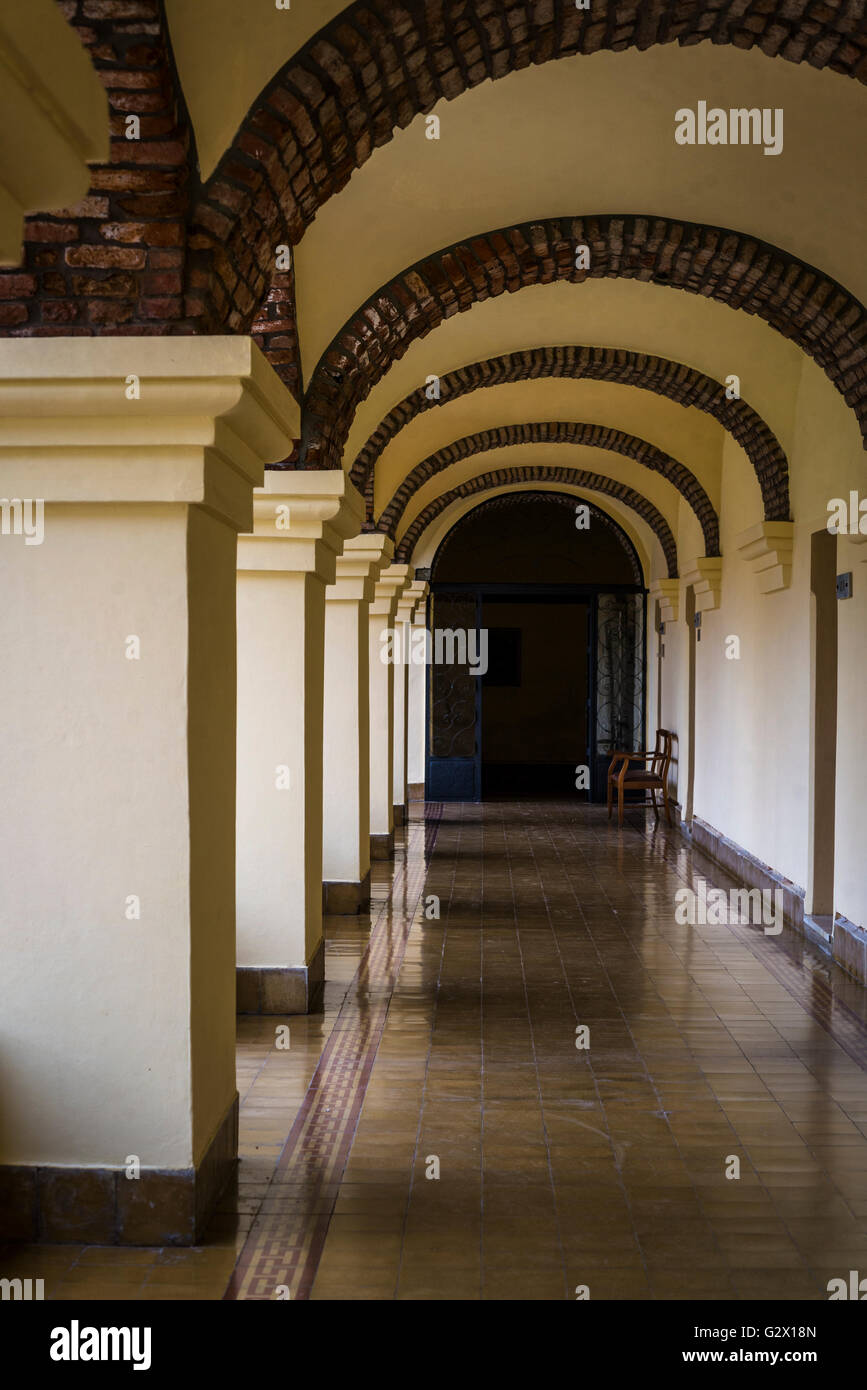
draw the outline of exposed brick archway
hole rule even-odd
[[[601,475],[583,470],[543,465],[526,465],[513,469],[497,469],[467,480],[434,500],[415,517],[395,549],[395,561],[405,563],[410,561],[414,547],[426,528],[454,501],[498,487],[520,483],[536,484],[543,482],[571,485],[604,494],[623,502],[645,520],[659,539],[667,563],[669,579],[678,576],[676,541],[665,518],[645,497],[623,484]]]
[[[440,543],[439,554],[443,545],[466,523],[482,514],[516,507],[528,502],[542,501],[565,507],[574,512],[576,501],[575,495],[551,491],[517,490],[498,495],[481,502],[462,515]],[[636,584],[644,586],[644,579],[639,558],[633,543],[621,526],[599,506],[582,498],[589,511],[593,524],[601,525],[613,533],[625,552]],[[435,577],[436,559],[432,567],[432,577]]]
[[[532,422],[524,424],[500,426],[459,439],[423,460],[404,479],[377,521],[377,529],[393,536],[412,497],[428,480],[457,462],[487,451],[530,443],[538,444],[551,443],[580,445],[608,450],[621,454],[658,473],[672,483],[691,505],[702,527],[706,556],[719,556],[719,521],[711,501],[698,480],[683,464],[639,437],[601,425],[575,422]]]
[[[403,400],[386,415],[357,456],[350,473],[351,482],[362,491],[369,493],[376,463],[391,440],[418,415],[483,388],[533,379],[560,377],[597,380],[638,387],[666,397],[685,407],[693,406],[713,416],[734,438],[749,456],[761,487],[766,519],[789,519],[788,461],[780,443],[761,417],[743,400],[727,400],[723,384],[679,362],[623,349],[583,346],[537,347],[472,363],[440,378],[440,400],[430,400],[422,386]]]
[[[862,6],[812,0],[711,0],[594,0],[589,9],[577,9],[573,0],[485,0],[471,5],[462,0],[360,0],[344,9],[286,63],[263,90],[198,201],[194,222],[199,263],[191,279],[191,314],[204,320],[205,331],[247,331],[269,285],[275,243],[297,243],[321,206],[345,185],[354,171],[420,113],[479,84],[529,66],[564,57],[673,43],[689,46],[705,41],[751,49],[867,81],[867,19]]]
[[[530,286],[564,280],[576,284],[591,278],[625,278],[661,284],[707,297],[760,318],[816,360],[855,412],[867,439],[867,311],[842,286],[780,249],[730,230],[639,215],[608,215],[524,223],[493,231],[451,246],[405,270],[362,305],[331,342],[315,370],[305,401],[301,462],[307,467],[337,467],[357,406],[413,342],[427,335],[447,318],[489,298]],[[575,246],[590,247],[590,269],[576,269]],[[777,499],[767,519],[788,519],[787,501]]]

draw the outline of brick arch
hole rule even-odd
[[[623,502],[645,520],[659,539],[666,560],[669,579],[678,577],[676,542],[665,518],[644,496],[625,485],[593,472],[546,465],[527,465],[514,469],[497,469],[467,480],[432,501],[412,522],[395,549],[395,562],[409,562],[415,545],[427,526],[455,500],[497,487],[524,482],[531,483],[548,482],[571,485],[602,493]]]
[[[556,377],[599,380],[646,389],[686,407],[693,406],[713,416],[744,450],[752,463],[761,489],[766,519],[789,519],[788,460],[778,440],[762,418],[744,400],[727,400],[723,384],[681,363],[624,349],[583,346],[536,347],[469,364],[440,378],[440,400],[429,400],[422,386],[390,410],[359,452],[349,474],[354,485],[369,495],[372,513],[372,481],[376,463],[388,444],[415,416],[483,388],[533,379]]]
[[[337,468],[356,408],[413,342],[427,335],[449,317],[487,299],[532,285],[621,277],[660,284],[700,295],[759,317],[816,360],[855,412],[867,440],[867,310],[839,284],[779,248],[730,230],[642,215],[608,215],[548,220],[499,229],[450,246],[405,270],[371,297],[340,330],[320,359],[305,398],[301,466]],[[575,269],[575,247],[581,243],[590,247],[590,269]],[[778,500],[767,519],[787,519],[787,509]]]
[[[247,332],[267,287],[275,243],[297,243],[319,209],[380,146],[443,98],[452,99],[474,86],[528,66],[569,56],[676,42],[685,47],[706,41],[760,51],[867,81],[867,25],[862,6],[809,0],[765,0],[761,5],[740,0],[594,0],[589,9],[577,9],[573,0],[488,0],[481,6],[458,0],[356,0],[323,26],[275,75],[260,94],[199,198],[194,223],[199,264],[191,277],[192,312],[205,321],[205,331]]]
[[[457,462],[487,451],[530,443],[536,444],[549,443],[582,445],[616,452],[665,477],[687,500],[698,518],[704,537],[706,556],[719,556],[719,524],[716,512],[706,492],[694,474],[678,461],[639,437],[601,425],[577,422],[532,422],[523,424],[499,426],[458,439],[420,462],[405,478],[378,519],[375,528],[393,536],[412,497],[428,480]]]
[[[449,538],[467,522],[480,514],[520,505],[529,501],[542,501],[564,506],[574,513],[576,499],[574,495],[550,491],[517,490],[504,494],[500,494],[479,503],[461,516],[440,543],[437,553]],[[591,519],[612,532],[626,553],[636,585],[644,585],[644,577],[636,548],[632,541],[619,523],[600,507],[591,502],[585,502],[589,509]],[[432,564],[432,576],[436,566],[436,556]]]

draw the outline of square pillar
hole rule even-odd
[[[401,658],[394,675],[394,726],[393,781],[394,819],[396,826],[403,825],[407,818],[408,784],[408,741],[409,685],[412,667],[410,639],[412,619],[419,605],[423,605],[429,586],[425,581],[413,580],[403,593],[398,603],[396,619],[396,638],[395,649]]]
[[[369,612],[370,770],[370,839],[372,859],[390,858],[394,849],[393,774],[394,704],[394,665],[391,659],[386,638],[391,634],[400,596],[411,581],[410,567],[405,564],[392,564],[381,572]]]
[[[326,589],[323,779],[323,907],[327,914],[351,914],[368,911],[370,900],[370,813],[369,608],[381,568],[391,559],[392,543],[384,534],[372,531],[347,540],[336,564],[336,581]]]
[[[317,472],[270,471],[256,496],[253,534],[240,537],[238,545],[238,766],[237,853],[238,1012],[282,1015],[314,1012],[320,1007],[324,980],[324,944],[322,931],[323,717],[326,584],[335,583],[337,557],[347,536],[357,533],[363,516],[363,501],[341,470]]]
[[[0,743],[0,778],[11,814],[0,842],[0,1007],[3,1019],[3,1124],[0,1128],[0,1237],[81,1243],[190,1244],[199,1237],[237,1158],[237,1105],[234,1046],[235,610],[236,533],[251,525],[253,489],[267,463],[285,456],[299,430],[297,405],[252,341],[241,337],[153,339],[131,337],[0,341],[0,495],[44,508],[44,534],[0,536],[0,641],[4,655],[3,706],[7,736]]]
[[[425,663],[414,661],[409,664],[407,702],[407,778],[409,799],[424,799],[426,768],[426,707],[427,667]],[[421,644],[421,634],[426,630],[427,616],[427,598],[430,586],[427,582],[423,582],[420,597],[416,605],[409,630],[410,650],[415,651]]]

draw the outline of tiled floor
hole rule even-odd
[[[372,916],[328,922],[328,979],[325,1016],[291,1019],[291,1049],[276,1048],[277,1018],[239,1020],[242,1157],[238,1179],[201,1250],[142,1250],[66,1247],[8,1247],[0,1256],[0,1276],[45,1277],[47,1298],[573,1299],[582,1285],[597,1299],[822,1299],[829,1279],[867,1270],[867,1010],[864,991],[794,936],[766,936],[760,927],[676,924],[674,892],[702,877],[725,889],[733,882],[643,812],[633,812],[623,830],[610,829],[601,808],[546,802],[431,806],[417,805],[392,865],[376,865]]]

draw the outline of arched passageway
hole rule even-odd
[[[464,1299],[823,1299],[867,1254],[863,1087],[867,1068],[865,814],[867,283],[864,263],[867,24],[863,3],[607,3],[399,0],[305,5],[177,0],[20,0],[0,15],[4,118],[17,139],[0,142],[0,779],[8,805],[0,843],[0,1293],[44,1275],[50,1299],[111,1294],[110,1264],[137,1298]],[[614,753],[673,808],[663,822],[624,775],[622,821],[602,804]]]
[[[642,735],[645,699],[645,585],[635,549],[620,527],[598,508],[566,494],[510,491],[466,512],[441,543],[431,567],[429,621],[434,656],[429,669],[426,792],[432,800],[546,795],[601,799],[611,750]],[[437,651],[447,633],[466,633],[470,659],[462,662]]]

